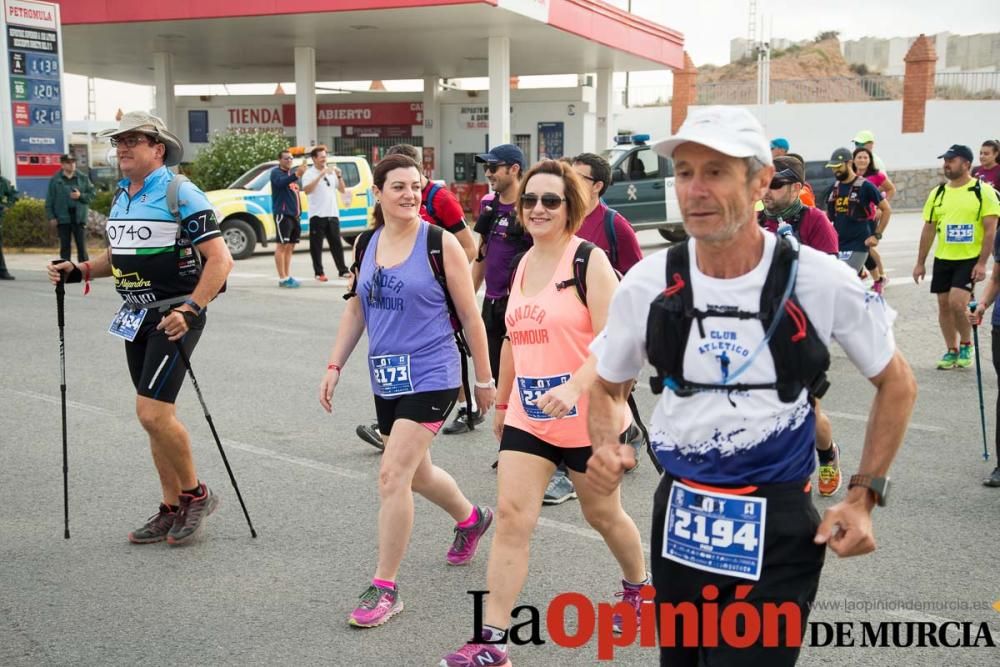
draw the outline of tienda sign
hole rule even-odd
[[[227,122],[230,127],[272,127],[279,128],[283,126],[281,109],[274,107],[243,107],[227,109]]]
[[[354,126],[358,125],[379,126],[421,125],[423,123],[422,102],[387,102],[377,103],[318,104],[316,111],[317,126]],[[295,127],[295,104],[286,104],[281,108],[285,127]]]

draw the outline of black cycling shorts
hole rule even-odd
[[[384,436],[390,435],[395,420],[406,419],[423,425],[436,434],[456,404],[459,388],[415,393],[403,395],[396,398],[384,398],[377,395],[374,396],[377,419],[380,433]]]
[[[125,341],[126,358],[132,381],[138,394],[156,400],[168,403],[174,403],[184,380],[186,368],[178,352],[176,343],[168,340],[167,335],[156,327],[162,317],[161,313],[148,312],[133,343]],[[203,331],[206,321],[206,313],[204,310],[190,326],[189,330],[181,341],[186,354],[190,357]]]
[[[960,260],[952,260],[935,258],[933,264],[931,285],[930,289],[931,293],[947,293],[953,288],[963,289],[971,291],[972,271],[979,258],[972,258]]]
[[[291,214],[276,214],[275,218],[277,241],[281,244],[296,244],[300,241],[301,233],[301,225],[299,217]]]
[[[526,431],[513,427],[504,425],[499,450],[504,451],[516,451],[534,455],[549,460],[557,466],[564,464],[568,468],[577,472],[586,473],[588,461],[593,453],[591,445],[580,447],[562,447],[551,444]],[[627,428],[619,437],[619,442],[626,443]]]
[[[758,487],[748,495],[767,498],[761,578],[755,581],[704,571],[662,557],[666,512],[673,480],[669,474],[664,474],[654,496],[651,548],[651,564],[658,616],[661,604],[693,603],[698,609],[697,637],[704,637],[701,625],[704,586],[711,584],[718,588],[718,597],[710,603],[716,606],[715,634],[721,636],[718,624],[727,604],[735,600],[736,586],[753,585],[749,595],[741,599],[756,607],[763,617],[761,604],[792,602],[801,614],[801,632],[805,634],[810,607],[816,596],[826,547],[812,542],[821,520],[811,500],[809,480]],[[724,665],[728,667],[793,666],[801,649],[786,646],[786,616],[779,616],[779,647],[765,647],[760,636],[755,644],[745,648],[733,648],[720,639],[716,647],[660,647],[660,666],[697,667],[701,665]],[[682,644],[683,632],[682,614],[676,613],[676,644]]]

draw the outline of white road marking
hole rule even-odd
[[[67,407],[107,416],[117,416],[117,413],[95,406],[70,400],[67,400]],[[5,389],[12,393],[57,405],[61,405],[61,399],[58,397],[51,396],[30,391],[21,391],[10,389]]]
[[[827,410],[823,407],[823,412],[829,416],[863,423],[867,423],[869,419],[868,415],[864,415],[832,411]],[[943,427],[914,423],[912,422],[908,424],[908,429],[929,432],[944,432],[949,429]]]
[[[235,449],[312,469],[330,473],[352,479],[364,479],[370,477],[367,473],[340,467],[301,457],[287,455],[267,449],[232,440],[224,440],[224,445]]]
[[[274,333],[287,334],[299,336],[304,336],[309,334],[303,329],[295,329],[285,328],[262,324],[254,323],[243,323],[239,326],[243,328],[257,329]]]

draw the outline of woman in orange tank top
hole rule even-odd
[[[445,657],[441,665],[491,664],[509,665],[505,641],[511,613],[527,577],[530,539],[539,517],[548,480],[560,462],[565,462],[577,491],[584,517],[602,536],[621,567],[623,591],[617,594],[629,605],[629,613],[637,613],[641,601],[639,590],[648,580],[639,530],[623,509],[618,491],[604,496],[592,487],[585,474],[592,451],[587,430],[588,389],[596,379],[596,365],[587,348],[604,326],[608,308],[617,280],[606,254],[596,247],[591,250],[586,276],[587,305],[579,297],[576,288],[559,284],[572,279],[574,256],[583,240],[575,236],[588,210],[585,187],[570,166],[554,160],[545,160],[532,167],[522,181],[517,213],[535,242],[515,267],[506,314],[507,336],[502,347],[494,429],[500,443],[498,470],[498,518],[489,558],[483,638],[491,643],[474,642]],[[632,419],[627,409],[621,413],[620,434],[627,430]],[[632,456],[631,447],[622,444],[623,456]]]

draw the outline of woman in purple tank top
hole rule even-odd
[[[386,441],[379,474],[378,560],[374,576],[347,622],[358,627],[376,627],[404,609],[395,581],[412,532],[415,491],[443,509],[456,521],[454,541],[446,556],[448,564],[465,565],[473,558],[480,539],[492,522],[492,511],[486,506],[472,506],[449,473],[431,463],[430,443],[455,404],[461,381],[459,359],[444,292],[430,266],[427,243],[429,225],[420,219],[421,181],[417,163],[404,155],[391,155],[379,162],[374,171],[375,231],[354,270],[351,298],[343,314],[318,398],[325,411],[332,412],[331,401],[343,367],[366,329],[369,337],[368,368],[380,429]],[[492,406],[496,392],[490,369],[485,330],[476,301],[470,271],[464,251],[452,234],[442,235],[442,254],[448,292],[466,333],[475,368],[475,398],[484,411]]]

